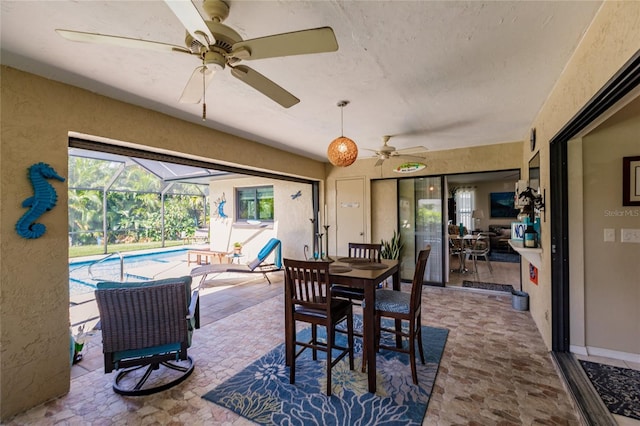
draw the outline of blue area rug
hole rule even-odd
[[[635,419],[640,421],[640,371],[581,360],[579,361],[597,392],[608,409],[611,413]]]
[[[520,262],[520,255],[516,253],[510,253],[500,252],[492,250],[489,256],[489,260],[493,262],[501,262],[516,263]]]
[[[324,353],[318,352],[318,361],[311,360],[311,351],[307,350],[296,359],[296,381],[294,385],[289,384],[289,369],[285,365],[285,349],[283,343],[236,375],[203,396],[207,400],[223,406],[252,421],[264,425],[383,425],[421,425],[426,411],[449,330],[422,326],[425,361],[425,365],[421,364],[417,354],[417,369],[419,386],[412,383],[408,354],[382,350],[377,354],[377,391],[375,395],[368,392],[367,375],[361,372],[362,341],[356,337],[355,348],[356,352],[355,369],[350,371],[347,356],[332,369],[332,397],[326,397],[326,374]],[[310,328],[300,332],[302,338],[309,338]],[[357,317],[355,327],[361,326],[361,318]],[[346,340],[346,336],[338,334],[337,338]]]

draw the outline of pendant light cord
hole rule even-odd
[[[349,101],[344,100],[338,102],[337,106],[340,107],[341,113],[341,137],[344,137],[343,122],[343,110],[345,106],[349,104]]]

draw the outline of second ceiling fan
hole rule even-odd
[[[229,67],[232,75],[287,109],[301,101],[283,88],[260,73],[247,66],[238,64],[244,60],[250,60],[338,51],[338,45],[333,31],[330,26],[273,35],[244,41],[236,31],[221,23],[229,16],[229,5],[221,0],[203,0],[203,7],[210,20],[203,19],[192,1],[164,1],[178,18],[187,31],[184,47],[165,43],[118,36],[61,29],[56,29],[57,33],[66,39],[74,41],[115,45],[124,47],[173,52],[197,56],[202,63],[193,72],[180,98],[181,103],[198,103],[204,98],[204,94],[216,71]]]
[[[392,158],[398,158],[417,161],[424,160],[424,157],[411,154],[427,151],[425,147],[420,146],[398,150],[393,146],[387,144],[392,136],[386,135],[382,137],[383,145],[376,149],[366,149],[369,151],[373,151],[378,159],[374,166],[379,166],[386,160]]]

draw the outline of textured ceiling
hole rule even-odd
[[[301,102],[287,110],[231,76],[228,69],[216,74],[207,92],[207,122],[200,120],[201,106],[177,103],[183,89],[198,61],[187,55],[72,42],[59,37],[53,30],[59,28],[102,33],[184,45],[184,27],[163,1],[1,1],[1,60],[3,64],[293,152],[324,161],[328,143],[340,134],[340,111],[336,102],[345,99],[351,102],[344,110],[344,134],[359,143],[361,159],[373,154],[363,149],[380,147],[383,135],[393,135],[390,143],[398,148],[425,146],[429,151],[524,140],[528,134],[528,129],[599,8],[602,2],[570,1],[470,1],[229,1],[230,15],[224,22],[246,39],[322,26],[332,26],[339,44],[338,52],[250,61],[246,63],[300,98]]]

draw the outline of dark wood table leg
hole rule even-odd
[[[368,380],[368,388],[369,392],[374,393],[376,392],[376,363],[375,340],[375,320],[374,316],[375,308],[375,285],[366,285],[364,289],[365,308],[363,313],[364,317],[363,321],[364,323],[363,338],[365,339],[366,353],[367,366]]]
[[[396,291],[401,291],[401,283],[399,275],[399,271],[393,274],[393,290]],[[398,334],[396,334],[396,347],[398,348],[402,348],[402,337]],[[395,328],[398,333],[401,330],[402,326],[402,321],[396,318],[395,323]]]

